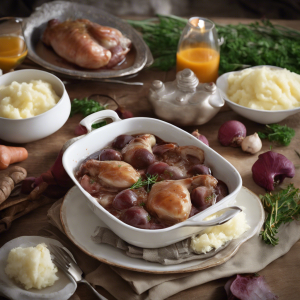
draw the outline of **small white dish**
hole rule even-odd
[[[51,84],[54,90],[60,99],[56,105],[49,110],[39,115],[30,118],[22,119],[12,119],[0,117],[0,138],[8,142],[17,143],[26,143],[35,141],[46,137],[52,134],[62,127],[69,117],[71,108],[71,103],[63,82],[53,74],[43,71],[31,69],[26,69],[12,72],[5,74],[0,77],[0,86],[8,85],[15,81],[19,83],[26,82],[28,83],[32,80],[42,80]]]
[[[292,109],[286,110],[280,110],[274,111],[262,110],[254,109],[242,106],[230,100],[227,95],[228,85],[228,78],[230,74],[238,73],[242,71],[237,71],[233,72],[229,72],[222,75],[218,78],[216,84],[223,98],[231,109],[242,116],[248,119],[256,122],[262,124],[269,124],[276,123],[280,122],[286,118],[299,112],[300,112],[300,107]],[[284,69],[276,66],[261,65],[261,66],[252,67],[251,69],[266,67],[269,67],[273,69]]]
[[[98,203],[97,199],[93,197],[83,188],[75,177],[74,173],[77,169],[81,161],[91,154],[107,146],[118,136],[124,134],[134,134],[149,133],[169,142],[174,142],[181,146],[185,146],[190,145],[195,146],[203,150],[205,154],[205,164],[210,167],[215,177],[220,180],[224,181],[227,185],[230,193],[220,201],[194,216],[188,220],[202,221],[208,216],[222,209],[231,205],[242,186],[242,180],[238,170],[219,154],[189,133],[171,124],[154,118],[138,117],[121,120],[115,111],[109,110],[103,110],[88,116],[79,123],[87,128],[88,134],[84,137],[72,144],[63,154],[63,166],[70,177],[86,197],[86,201],[97,216],[116,234],[129,243],[139,247],[154,248],[163,247],[174,243],[184,239],[199,231],[199,227],[185,227],[185,221],[166,228],[153,230],[137,228],[129,225],[114,216]],[[113,123],[92,131],[90,126],[95,122],[106,118],[111,118]]]
[[[82,193],[79,188],[75,186],[66,194],[61,209],[61,220],[66,234],[73,243],[79,247],[82,251],[100,261],[113,266],[141,272],[162,274],[191,272],[205,269],[219,265],[224,263],[232,257],[238,250],[241,245],[259,232],[264,221],[264,211],[259,197],[243,186],[236,198],[235,206],[236,205],[244,208],[246,215],[246,219],[251,228],[236,240],[231,241],[228,246],[216,254],[216,255],[206,259],[187,262],[180,264],[167,266],[156,263],[149,262],[141,259],[133,258],[128,256],[121,250],[105,244],[96,244],[91,238],[97,226],[107,227],[89,208],[85,197]]]
[[[44,237],[36,236],[24,236],[13,239],[1,247],[0,252],[0,294],[11,299],[18,300],[46,299],[49,300],[62,300],[69,299],[74,293],[76,291],[77,285],[73,278],[67,275],[59,269],[57,275],[60,278],[54,284],[53,286],[42,289],[41,290],[35,289],[26,290],[12,280],[6,275],[5,270],[8,255],[11,249],[18,247],[26,247],[35,246],[40,243],[45,243],[46,245],[53,244],[63,247],[61,243],[56,240]]]

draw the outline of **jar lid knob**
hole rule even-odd
[[[184,92],[194,92],[199,83],[199,81],[197,77],[195,75],[192,70],[188,69],[185,69],[177,73],[176,77],[177,81],[177,85],[178,89]]]

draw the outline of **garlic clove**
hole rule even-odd
[[[242,150],[249,153],[254,154],[261,150],[262,146],[262,142],[260,138],[257,133],[253,133],[255,134],[248,136],[244,138],[241,144]]]

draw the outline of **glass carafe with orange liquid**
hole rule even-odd
[[[213,22],[207,19],[198,17],[194,17],[189,19],[188,23],[184,29],[178,44],[177,55],[177,72],[187,68],[192,70],[198,78],[201,83],[215,82],[218,77],[219,64],[220,58],[220,52],[217,33]]]
[[[27,54],[27,47],[24,38],[22,26],[22,19],[18,18],[10,17],[6,17],[4,18],[0,18],[0,69],[5,73],[14,68],[22,62],[25,58]]]

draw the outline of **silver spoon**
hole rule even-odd
[[[183,222],[183,223],[180,227],[208,227],[220,225],[225,223],[230,220],[235,216],[242,211],[242,209],[236,206],[232,206],[230,207],[224,208],[216,212],[217,213],[222,213],[222,215],[216,218],[207,221],[203,220],[200,221],[196,219],[189,219]],[[178,228],[177,226],[176,229]]]

